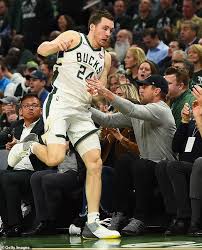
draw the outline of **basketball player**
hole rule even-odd
[[[89,23],[89,32],[87,36],[78,32],[69,30],[59,35],[55,40],[43,42],[38,48],[38,53],[43,56],[47,56],[51,54],[58,53],[58,58],[54,70],[53,90],[49,95],[44,106],[44,116],[46,132],[43,139],[47,146],[37,143],[39,142],[25,143],[9,153],[9,165],[13,166],[22,158],[27,151],[27,145],[29,145],[32,153],[49,166],[55,166],[64,161],[66,150],[66,133],[74,146],[81,156],[87,168],[86,185],[86,191],[88,206],[88,219],[83,232],[83,238],[116,238],[120,237],[119,232],[109,230],[100,224],[99,217],[99,206],[101,190],[101,171],[102,163],[100,155],[100,145],[96,127],[91,119],[91,114],[89,110],[92,99],[91,95],[87,92],[86,79],[92,78],[101,79],[105,84],[107,80],[107,75],[110,68],[111,58],[109,54],[103,49],[107,44],[114,26],[113,17],[106,11],[97,11],[90,16]]]

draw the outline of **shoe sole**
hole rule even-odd
[[[96,237],[91,237],[83,236],[82,234],[82,238],[85,239],[90,239],[88,240],[92,239],[90,240],[95,239],[116,239],[122,237],[120,236],[109,236],[100,238],[95,236]]]

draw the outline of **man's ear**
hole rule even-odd
[[[90,31],[92,31],[93,30],[95,25],[94,24],[90,24]]]
[[[155,87],[155,94],[158,95],[161,91],[161,89],[157,87],[156,89]]]

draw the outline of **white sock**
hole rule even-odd
[[[38,144],[38,142],[33,142],[30,146],[31,153],[33,153],[34,155],[33,149],[36,144]]]
[[[87,223],[92,223],[96,221],[97,220],[99,220],[99,215],[101,215],[97,212],[91,212],[93,213],[88,213],[87,218]]]

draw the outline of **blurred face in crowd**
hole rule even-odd
[[[31,92],[38,94],[41,92],[45,85],[45,81],[43,80],[32,78],[30,78],[30,88]]]
[[[138,80],[143,80],[150,76],[151,74],[151,68],[149,63],[145,62],[144,62],[139,66],[138,71],[138,72],[137,76]]]
[[[116,90],[115,94],[123,98],[125,98],[125,94],[123,90],[122,90],[119,86]]]
[[[173,53],[173,51],[181,49],[179,47],[179,43],[176,41],[172,41],[169,43],[168,56],[171,57]]]
[[[115,2],[113,8],[114,9],[114,13],[116,16],[120,16],[124,14],[125,12],[125,4],[123,0],[118,0],[116,1]]]
[[[183,16],[187,19],[191,19],[193,16],[195,11],[192,3],[192,0],[184,0],[183,3],[182,10]]]
[[[117,33],[116,37],[116,41],[115,44],[114,49],[116,53],[118,59],[121,63],[124,59],[127,51],[130,46],[130,44],[127,31],[125,30],[121,30]]]
[[[125,68],[127,69],[131,69],[135,66],[137,66],[137,61],[135,57],[134,59],[134,56],[130,50],[128,50],[126,54],[125,61],[124,59],[125,64]]]
[[[172,55],[171,62],[172,60],[172,65],[173,67],[173,63],[180,62],[178,61],[183,61],[184,59],[184,57],[182,53],[178,53],[177,51],[174,51]]]
[[[113,93],[115,93],[117,88],[118,88],[119,84],[119,82],[117,78],[112,76],[109,82],[109,90]]]
[[[59,16],[58,20],[58,24],[59,30],[63,32],[67,30],[67,21],[64,16],[65,15],[60,15],[62,16]]]
[[[143,41],[145,45],[148,49],[153,48],[155,48],[158,44],[159,40],[156,36],[156,38],[152,38],[150,35],[146,35],[148,36],[143,37]]]
[[[2,112],[6,114],[6,115],[11,114],[17,113],[16,112],[16,105],[11,103],[10,104],[6,104],[2,103]]]
[[[175,98],[179,96],[180,93],[181,95],[180,89],[181,91],[181,84],[178,84],[176,77],[174,74],[170,74],[172,75],[165,75],[165,79],[167,80],[168,84],[168,88],[169,88],[168,92],[168,96],[171,98]]]
[[[139,4],[139,12],[146,12],[151,10],[151,1],[149,0],[141,0]]]
[[[172,4],[172,0],[160,0],[160,4],[162,9],[166,9],[170,7]]]
[[[0,0],[0,16],[3,16],[7,11],[7,7],[5,3],[5,2]]]
[[[41,105],[39,99],[35,97],[28,97],[21,103],[21,107],[19,111],[21,116],[23,116],[24,120],[28,120],[29,121],[34,122],[38,120],[42,113]]]
[[[144,104],[152,103],[154,99],[155,95],[155,92],[156,88],[155,88],[151,85],[142,85],[144,86],[140,86],[139,89],[139,94],[141,103]]]
[[[96,105],[98,109],[102,112],[107,113],[109,108],[109,106],[101,101],[98,101]]]
[[[181,27],[180,33],[180,37],[182,40],[183,41],[186,43],[192,42],[196,35],[196,32],[191,29],[190,25],[184,24],[182,24]]]
[[[189,48],[187,53],[188,55],[188,61],[189,61],[194,64],[198,63],[200,59],[198,53],[194,50],[195,49]]]

